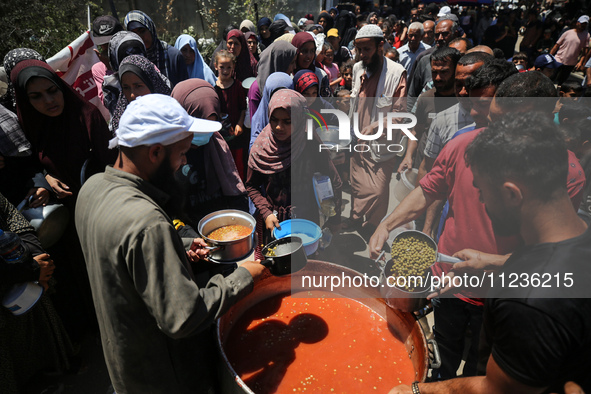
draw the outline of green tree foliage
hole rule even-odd
[[[7,52],[15,48],[24,47],[34,49],[47,58],[52,56],[65,47],[87,29],[87,5],[90,4],[92,17],[100,15],[103,11],[100,7],[91,2],[79,0],[0,0],[0,64]]]

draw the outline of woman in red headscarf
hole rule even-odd
[[[236,57],[235,78],[241,82],[250,77],[257,77],[257,66],[258,62],[248,48],[244,33],[237,29],[233,29],[228,33],[227,40],[227,50]]]

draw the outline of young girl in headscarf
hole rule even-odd
[[[317,23],[323,27],[323,33],[327,35],[328,31],[334,27],[334,18],[327,12],[323,12],[318,15]]]
[[[250,52],[255,58],[258,62],[260,58],[260,53],[261,51],[257,37],[255,33],[251,31],[249,31],[245,33],[245,39],[247,43],[248,48]]]
[[[259,19],[257,24],[257,28],[259,35],[258,37],[260,42],[266,47],[272,44],[273,40],[271,38],[271,33],[269,28],[272,22],[269,18],[265,17]]]
[[[187,189],[187,209],[185,210],[192,225],[197,226],[202,217],[214,211],[224,209],[238,209],[248,212],[248,205],[245,188],[239,175],[228,145],[219,133],[215,132],[210,136],[206,134],[196,134],[191,149],[186,154],[187,164],[182,167],[179,176],[181,181]],[[197,79],[192,79],[179,83],[172,92],[172,97],[176,99],[191,116],[211,120],[220,120],[221,109],[219,98],[213,87],[203,80]]]
[[[121,63],[119,69],[119,77],[122,89],[118,99],[117,105],[111,120],[111,129],[114,133],[118,128],[120,119],[128,104],[136,98],[145,94],[156,93],[170,95],[171,91],[170,81],[154,66],[154,64],[144,57],[139,55],[132,55],[125,58]]]
[[[258,108],[251,121],[251,133],[249,147],[249,151],[256,139],[261,132],[268,124],[269,118],[268,108],[272,95],[281,89],[294,89],[294,82],[291,76],[282,72],[276,72],[267,77],[262,99]]]
[[[320,82],[319,93],[321,97],[331,97],[332,95],[327,74],[321,68],[316,65],[316,43],[312,34],[305,32],[298,32],[292,41],[292,45],[296,47],[298,51],[296,66],[296,71],[299,71],[303,69],[308,69],[316,74]]]
[[[39,160],[46,174],[45,177],[54,193],[67,208],[70,213],[70,220],[66,229],[59,242],[51,247],[51,256],[59,262],[60,270],[55,272],[56,279],[60,285],[58,292],[62,301],[55,304],[61,311],[61,316],[68,332],[74,342],[81,341],[92,322],[96,318],[83,254],[78,240],[74,223],[76,199],[83,182],[93,174],[104,171],[106,166],[114,163],[118,152],[107,148],[112,137],[106,122],[98,108],[84,99],[79,93],[61,79],[46,63],[36,60],[27,60],[18,63],[11,73],[11,78],[16,90],[17,113],[25,135],[31,144],[33,153]]]
[[[251,86],[248,93],[249,107],[249,114],[252,121],[257,110],[262,97],[266,82],[270,75],[276,72],[283,72],[289,75],[295,70],[297,50],[292,44],[284,41],[278,41],[273,43],[261,54],[261,58],[258,67],[258,74],[256,79]]]
[[[236,62],[235,75],[237,80],[241,82],[250,77],[257,77],[257,61],[248,49],[247,43],[243,33],[237,29],[233,29],[228,34],[226,43],[228,51],[236,57]]]
[[[127,31],[116,32],[109,42],[108,50],[109,56],[109,61],[111,68],[115,73],[105,76],[102,86],[103,95],[104,97],[103,102],[105,106],[109,111],[112,117],[115,111],[121,88],[118,71],[120,63],[129,55],[140,55],[146,57],[146,48],[141,38],[135,33]]]
[[[249,196],[254,203],[264,224],[263,245],[270,241],[271,232],[280,222],[291,218],[297,211],[297,217],[307,219],[319,224],[319,210],[313,190],[313,176],[317,172],[327,175],[331,178],[338,214],[328,221],[335,224],[340,222],[340,209],[341,181],[328,153],[318,149],[320,141],[316,134],[312,133],[312,140],[307,140],[306,123],[306,100],[302,95],[292,90],[282,89],[274,94],[269,104],[269,123],[257,138],[252,148],[249,160],[246,186]],[[260,190],[265,190],[265,196]]]
[[[135,10],[130,12],[125,16],[124,23],[125,28],[129,31],[133,31],[141,37],[146,47],[148,59],[157,66],[160,71],[171,81],[172,87],[179,82],[188,78],[187,70],[184,59],[179,50],[163,41],[159,40],[154,23],[150,17],[142,11]]]
[[[111,136],[106,123],[99,110],[80,96],[73,88],[62,80],[46,63],[36,60],[27,60],[18,63],[11,73],[11,79],[16,90],[17,109],[19,120],[34,152],[38,157],[47,174],[46,179],[59,198],[65,198],[77,194],[81,184],[81,171],[86,165],[86,174],[103,171],[106,165],[114,163],[117,152],[108,149],[108,142]]]
[[[27,48],[19,48],[9,51],[5,56],[3,62],[4,67],[7,77],[7,83],[8,85],[6,94],[2,98],[2,104],[8,109],[13,112],[16,112],[16,101],[14,87],[11,81],[11,71],[18,63],[25,60],[34,59],[45,62],[44,57],[34,50]]]
[[[214,73],[204,61],[197,47],[197,43],[195,39],[189,35],[183,34],[176,39],[175,47],[182,53],[186,65],[189,78],[197,78],[205,80],[215,87],[216,77]]]

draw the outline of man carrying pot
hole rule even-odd
[[[179,195],[173,174],[186,162],[185,156],[195,135],[220,130],[220,123],[190,117],[176,100],[164,95],[152,94],[136,100],[130,104],[122,117],[116,136],[110,143],[111,148],[121,148],[116,163],[87,181],[81,191],[76,206],[76,225],[86,260],[102,339],[104,355],[113,387],[118,394],[143,392],[208,393],[220,392],[216,385],[215,350],[211,324],[237,301],[252,291],[253,285],[265,268],[256,262],[247,262],[227,277],[222,276],[194,275],[189,263],[205,257],[204,242],[200,239],[180,239],[170,217]]]

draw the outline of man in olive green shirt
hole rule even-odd
[[[220,129],[220,123],[191,118],[175,100],[167,96],[151,94],[137,99],[130,104],[123,115],[116,135],[109,147],[120,146],[120,154],[114,166],[90,178],[81,189],[76,206],[76,225],[85,257],[102,338],[103,349],[112,384],[117,394],[136,393],[212,393],[217,392],[214,343],[211,324],[232,305],[252,290],[254,281],[263,273],[264,267],[257,262],[247,262],[229,276],[195,277],[188,260],[197,261],[206,255],[202,239],[180,239],[167,212],[175,200],[174,172],[186,163],[185,154],[189,149],[192,141]]]

